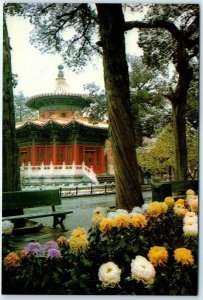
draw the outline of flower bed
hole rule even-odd
[[[94,210],[92,221],[92,226],[88,232],[83,228],[79,227],[73,230],[69,239],[63,236],[59,237],[56,242],[50,241],[43,245],[36,243],[29,243],[21,253],[11,252],[3,257],[2,280],[2,288],[3,294],[29,294],[110,295],[197,295],[197,276],[198,248],[197,226],[198,222],[198,198],[189,191],[186,199],[179,199],[175,202],[172,197],[167,197],[164,202],[153,202],[140,208],[136,207],[129,213],[124,210],[118,210],[105,216],[101,209]],[[10,232],[7,225],[7,232]]]

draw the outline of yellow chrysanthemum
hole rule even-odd
[[[92,219],[92,221],[94,225],[98,225],[101,221],[103,218],[104,220],[104,218],[103,214],[97,213],[99,214],[93,214]]]
[[[196,195],[195,191],[191,189],[189,189],[186,191],[186,195]]]
[[[131,224],[136,228],[143,228],[147,225],[147,221],[146,217],[142,214],[138,214],[134,215],[131,219]]]
[[[174,213],[180,217],[180,218],[184,218],[187,212],[188,212],[188,208],[187,210],[184,206],[180,205],[178,205],[174,207]]]
[[[81,235],[76,237],[77,236],[71,236],[71,238],[69,240],[69,245],[70,249],[73,253],[77,255],[80,252],[85,252],[87,248],[88,244],[88,238],[86,234]]]
[[[147,212],[150,216],[155,217],[159,216],[160,214],[164,214],[166,213],[168,209],[168,205],[164,202],[161,202],[155,201],[149,204]]]
[[[155,246],[153,247],[151,247],[148,253],[148,257],[150,262],[155,266],[161,265],[165,265],[167,263],[168,259],[168,252],[165,247]]]
[[[4,264],[6,268],[12,268],[17,266],[20,260],[19,256],[14,252],[12,252],[8,254],[4,259]]]
[[[164,201],[170,208],[170,206],[174,206],[175,201],[173,197],[169,196],[167,197],[165,197]]]
[[[110,218],[103,218],[99,224],[99,227],[100,231],[105,232],[107,232],[111,230],[112,228],[113,226],[114,228],[114,220]]]
[[[190,249],[184,248],[177,248],[174,252],[174,256],[176,261],[181,263],[183,265],[190,265],[194,264],[194,258]]]
[[[72,237],[80,237],[80,236],[85,234],[86,236],[86,232],[85,228],[79,227],[78,227],[74,229],[71,234]]]
[[[119,228],[123,227],[127,227],[129,226],[131,222],[131,218],[127,215],[125,214],[121,214],[117,216],[114,220],[115,224],[114,222],[114,226]]]
[[[180,206],[185,206],[185,200],[181,198],[180,198],[175,202],[175,206],[182,205]]]
[[[64,247],[62,246],[67,246],[68,244],[68,239],[66,237],[62,236],[61,236],[56,240],[58,241],[56,241],[58,245]]]

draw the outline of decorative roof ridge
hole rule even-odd
[[[16,124],[16,129],[19,130],[24,128],[28,126],[34,126],[40,128],[46,127],[52,124],[58,125],[62,127],[68,127],[75,124],[81,125],[88,128],[101,129],[106,129],[108,128],[108,124],[105,124],[105,126],[100,126],[97,124],[86,124],[88,123],[81,121],[83,120],[75,119],[71,118],[62,122],[58,121],[57,119],[51,118],[52,119],[48,119],[44,122],[40,121],[40,123],[36,120],[29,120],[20,124]]]
[[[83,120],[78,119],[74,119],[73,122],[77,123],[84,126],[92,128],[99,128],[100,129],[101,128],[102,129],[106,127],[107,128],[108,128],[108,124],[103,124],[106,126],[102,127],[104,126],[99,126],[99,125],[97,122],[96,124],[90,123],[89,124],[86,122],[81,121]]]
[[[87,98],[89,96],[86,94],[70,93],[58,93],[54,92],[56,93],[45,93],[36,95],[28,98],[28,100],[35,99],[41,97],[57,96],[74,96]]]

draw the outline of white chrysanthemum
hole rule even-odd
[[[185,236],[197,236],[198,232],[198,224],[196,223],[192,223],[194,224],[185,224],[183,227],[183,231]]]
[[[116,213],[117,216],[121,214],[125,214],[128,215],[128,211],[123,209],[118,209],[117,208]]]
[[[131,212],[130,214],[129,212],[129,217],[134,217],[132,216],[139,214],[136,212]]]
[[[196,213],[194,212],[188,212],[185,214],[185,218],[192,218],[196,216]]]
[[[188,205],[190,206],[191,211],[195,211],[194,212],[198,211],[198,196],[189,196],[189,198],[187,198]]]
[[[7,220],[6,220],[2,222],[2,233],[7,235],[8,233],[8,235],[12,233],[14,226],[14,225],[11,221]]]
[[[117,217],[117,216],[116,212],[110,212],[107,214],[107,218],[114,219]]]
[[[132,210],[130,214],[130,216],[133,216],[137,214],[142,214],[143,212],[141,208],[142,207],[136,206],[132,209]]]
[[[185,215],[185,216],[183,220],[184,225],[190,225],[194,223],[198,223],[198,217],[195,212],[187,212]]]
[[[196,216],[192,217],[185,216],[183,220],[184,225],[191,225],[195,223],[198,223],[198,219],[197,214]]]
[[[131,277],[139,282],[140,281],[141,281],[145,284],[153,284],[154,282],[156,272],[154,267],[145,257],[141,256],[136,256],[136,257],[131,263]]]
[[[116,264],[112,262],[107,262],[109,263],[102,264],[99,269],[98,275],[99,279],[102,283],[102,286],[105,287],[112,287],[110,288],[116,287],[114,286],[120,282],[121,269],[116,265]]]
[[[95,214],[102,214],[104,217],[106,215],[106,211],[104,207],[96,207],[93,212],[93,216]]]
[[[142,211],[143,213],[147,212],[149,204],[148,203],[144,203],[142,206]]]

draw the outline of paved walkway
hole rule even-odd
[[[43,244],[50,240],[56,240],[59,236],[63,235],[69,237],[71,230],[79,226],[85,228],[88,230],[91,226],[91,222],[92,214],[93,210],[97,207],[109,207],[115,205],[115,194],[110,195],[94,196],[82,197],[66,198],[62,199],[62,205],[63,209],[68,210],[73,210],[73,214],[67,215],[64,224],[67,231],[63,232],[60,228],[54,229],[51,228],[53,220],[53,217],[49,217],[38,219],[34,219],[43,224],[43,228],[38,232],[31,234],[17,235],[13,237],[13,244],[16,250],[21,250],[27,243],[32,242],[39,242]],[[24,209],[25,213],[32,212],[40,212],[47,211],[47,207],[42,208]],[[146,203],[151,201],[151,191],[146,191],[142,193]]]

